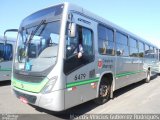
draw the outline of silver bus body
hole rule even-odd
[[[150,71],[151,77],[155,72],[153,68],[152,69],[153,63],[157,63],[157,58],[134,57],[130,56],[121,56],[123,53],[123,51],[119,50],[116,44],[116,36],[117,32],[121,33],[121,34],[126,36],[128,42],[129,38],[133,38],[137,41],[137,45],[141,41],[144,45],[146,44],[155,50],[158,48],[149,43],[135,35],[98,16],[97,16],[82,8],[72,4],[68,3],[62,4],[47,8],[39,11],[29,16],[22,21],[19,31],[24,31],[26,35],[27,33],[26,31],[35,31],[36,27],[32,30],[32,26],[38,26],[36,32],[34,32],[37,36],[41,34],[40,42],[30,43],[33,42],[34,36],[30,39],[27,40],[28,44],[21,45],[23,42],[19,42],[21,38],[18,37],[15,57],[13,66],[12,83],[12,88],[16,96],[23,102],[35,105],[49,110],[56,111],[62,111],[85,102],[99,97],[99,89],[102,79],[110,80],[111,87],[111,91],[110,97],[113,97],[113,92],[118,89],[128,85],[142,80],[147,77],[147,72]],[[77,25],[77,29],[84,35],[79,35],[83,40],[84,53],[83,55],[84,59],[82,61],[75,58],[69,54],[71,47],[70,42],[76,41],[77,38],[68,37],[68,32],[70,29],[70,23],[74,23]],[[98,37],[100,33],[98,33],[98,29],[109,28],[113,34],[111,38],[113,38],[113,44],[114,50],[107,53],[111,55],[107,55],[101,52],[106,50],[99,48],[100,41],[99,43]],[[23,50],[30,51],[31,47],[27,50],[25,46],[44,46],[43,45],[48,47],[44,47],[42,52],[38,52],[42,50],[37,47],[38,50],[31,51],[31,55],[26,56],[20,55],[17,51]],[[53,45],[48,44],[46,45],[47,41],[47,37],[46,37],[51,30],[51,28],[54,29],[52,33],[59,35],[59,42],[51,43]],[[56,51],[56,56],[52,60],[49,56],[45,58],[40,56],[47,56],[45,52],[49,54],[54,51]],[[28,39],[30,35],[31,37],[31,32],[28,32]],[[53,38],[55,39],[58,37],[54,36]],[[57,11],[56,9],[63,9]],[[85,56],[85,49],[87,52]],[[109,42],[105,44],[109,45]],[[35,53],[39,53],[36,56]],[[22,33],[19,33],[20,36]]]

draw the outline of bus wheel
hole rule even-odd
[[[102,80],[100,84],[99,91],[99,97],[94,100],[96,103],[100,105],[105,103],[109,100],[110,96],[111,86],[109,80]]]
[[[147,83],[149,83],[151,78],[151,74],[149,69],[148,71],[147,74],[145,81]]]

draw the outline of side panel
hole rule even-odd
[[[0,81],[6,80],[10,80],[11,78],[11,73],[12,61],[8,61],[6,62],[1,62],[0,65]]]
[[[117,68],[116,71],[116,89],[118,89],[128,85],[139,81],[145,78],[146,76],[145,70],[143,68],[143,59],[134,57],[117,57],[116,68]]]
[[[138,67],[137,65],[136,65],[132,67],[132,59],[128,57],[117,57],[116,64],[116,78],[115,85],[116,89],[118,89],[125,86],[129,82],[131,78],[130,79],[130,75],[129,73],[139,68]]]

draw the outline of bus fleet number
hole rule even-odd
[[[77,80],[81,80],[86,78],[86,74],[85,73],[83,74],[75,75],[75,82]]]

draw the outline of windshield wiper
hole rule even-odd
[[[38,25],[34,31],[33,30],[29,36],[29,38],[27,42],[27,43],[31,43],[30,42],[33,38],[34,36],[37,32],[41,26],[43,24],[47,21],[46,20],[42,20],[39,25]],[[42,30],[44,30],[43,28]],[[45,27],[45,26],[44,25],[44,27]]]
[[[26,42],[25,55],[26,53],[25,59],[25,63],[29,61],[28,55],[27,57],[29,43],[30,43],[34,36],[37,32],[41,26],[43,24],[47,21],[46,20],[42,20],[39,25],[38,25],[34,31],[32,31],[28,37],[28,40]],[[43,28],[42,30],[44,30]],[[44,25],[44,27],[45,27],[45,26]]]

